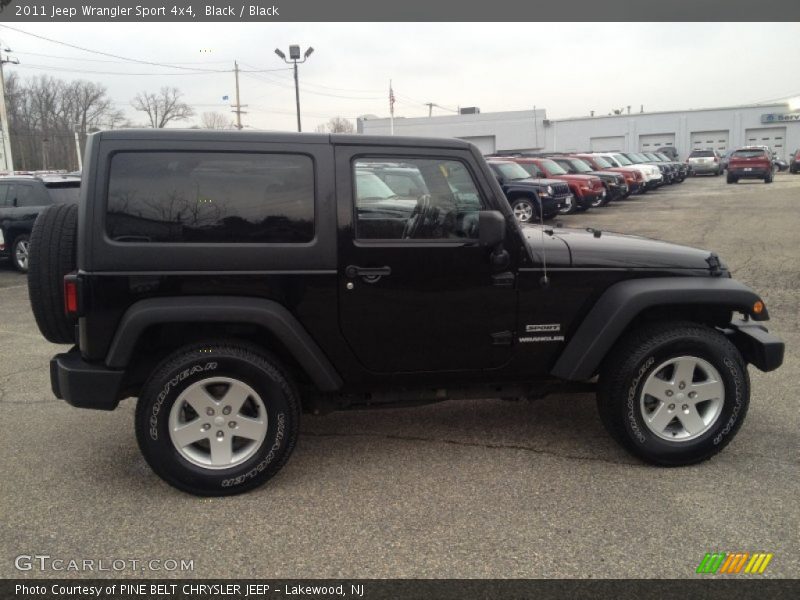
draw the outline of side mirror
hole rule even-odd
[[[505,239],[506,229],[506,221],[504,216],[498,211],[479,211],[479,241],[482,246],[493,248],[501,243]]]

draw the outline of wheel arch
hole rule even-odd
[[[281,354],[284,361],[307,377],[310,382],[322,392],[336,391],[342,387],[342,379],[329,360],[299,321],[281,304],[267,299],[220,296],[195,296],[187,298],[171,297],[155,298],[138,301],[124,313],[104,361],[109,368],[129,368],[135,360],[142,341],[172,327],[179,326],[192,332],[189,338],[181,338],[181,342],[192,342],[215,337],[237,337],[235,331],[240,328],[242,338]]]
[[[716,326],[725,325],[721,321],[730,321],[731,312],[742,312],[757,320],[769,320],[766,308],[758,315],[752,314],[753,304],[762,299],[752,290],[734,279],[718,277],[664,277],[629,280],[617,283],[607,289],[584,318],[561,353],[550,373],[554,376],[568,380],[587,380],[595,375],[604,358],[622,336],[642,322],[676,318],[693,320]]]

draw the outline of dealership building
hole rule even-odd
[[[693,149],[717,149],[721,154],[732,148],[747,145],[767,145],[780,157],[786,159],[792,151],[800,148],[800,111],[791,109],[785,104],[751,105],[693,110],[626,113],[617,115],[548,119],[544,109],[488,113],[482,113],[476,108],[460,109],[460,113],[454,115],[414,118],[394,118],[394,135],[434,137],[455,137],[471,141],[485,154],[504,151],[555,151],[562,152],[585,151],[646,151],[668,146],[674,146],[682,159]],[[358,119],[358,133],[385,135],[391,133],[390,119],[366,116]]]

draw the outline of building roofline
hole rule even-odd
[[[770,108],[783,107],[790,112],[787,104],[783,103],[773,103],[771,104],[751,104],[716,107],[696,108],[677,110],[672,110],[641,112],[629,113],[631,114],[586,116],[559,118],[552,118],[548,120],[551,122],[560,122],[586,120],[633,118],[647,115],[672,114],[693,112],[708,112],[726,110],[731,110],[755,108]]]

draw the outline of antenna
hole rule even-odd
[[[547,275],[547,265],[544,233],[543,210],[543,205],[538,193],[535,194],[538,201],[539,207],[540,236],[542,251],[543,275],[540,281],[541,286],[545,287],[549,286],[549,279]]]

